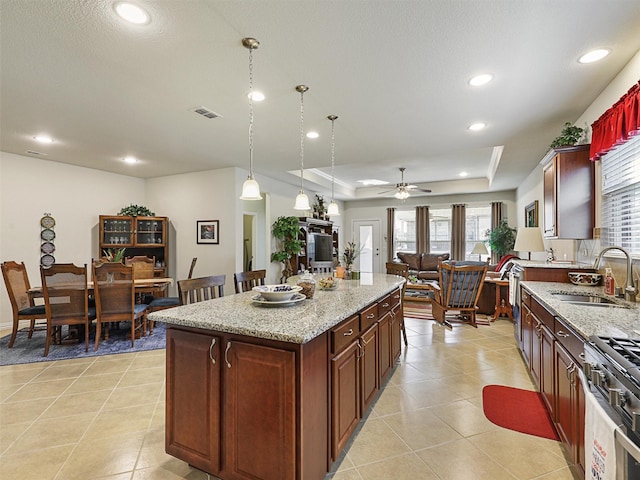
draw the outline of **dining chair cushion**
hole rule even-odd
[[[160,297],[156,298],[148,305],[151,309],[155,308],[176,306],[180,305],[179,297]]]
[[[46,313],[45,306],[43,305],[37,305],[35,306],[28,307],[26,308],[18,311],[19,316],[20,315],[45,315]]]

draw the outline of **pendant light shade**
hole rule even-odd
[[[249,103],[250,107],[249,112],[249,175],[242,188],[242,192],[240,198],[242,200],[261,200],[262,198],[258,182],[254,179],[253,172],[253,126],[254,122],[253,113],[253,67],[252,54],[253,50],[258,48],[260,44],[255,38],[244,38],[242,41],[243,46],[249,50]]]
[[[294,88],[300,93],[300,191],[296,198],[294,210],[310,210],[310,206],[308,196],[305,194],[303,186],[304,176],[304,93],[308,91],[308,87],[304,85],[299,85]]]
[[[330,216],[340,216],[340,213],[338,205],[335,201],[334,196],[334,190],[335,178],[334,174],[335,160],[335,121],[338,117],[335,115],[329,115],[327,118],[330,120],[332,125],[331,130],[331,173],[332,179],[331,188],[332,186],[331,195],[331,200],[328,206],[327,213]]]

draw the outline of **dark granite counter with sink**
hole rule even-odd
[[[640,304],[627,302],[623,299],[605,295],[602,286],[579,286],[567,283],[524,281],[519,284],[543,304],[553,313],[560,317],[584,339],[588,339],[590,335],[629,338],[640,338]],[[584,295],[601,297],[613,302],[614,307],[603,306],[597,303],[589,304],[564,300],[562,296],[557,294]]]

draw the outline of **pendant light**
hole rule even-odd
[[[335,159],[335,121],[338,117],[335,115],[330,115],[327,117],[331,122],[331,174],[332,178],[331,189],[331,201],[328,206],[327,213],[330,216],[340,216],[340,213],[338,205],[334,199],[334,187],[335,179],[334,175]]]
[[[250,166],[249,175],[242,188],[241,200],[262,200],[259,184],[254,178],[253,173],[253,125],[254,121],[253,112],[253,59],[252,54],[253,50],[258,48],[260,44],[255,38],[242,38],[242,45],[249,50],[249,124],[249,154]]]
[[[310,206],[308,197],[304,192],[303,184],[304,174],[304,93],[310,88],[304,85],[299,85],[294,88],[300,93],[300,184],[300,191],[295,200],[294,210],[310,210]]]

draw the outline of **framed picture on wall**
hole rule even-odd
[[[530,204],[525,207],[525,227],[539,227],[538,220],[538,201],[536,200]]]
[[[197,244],[219,244],[219,220],[206,220],[202,221],[197,221]]]

